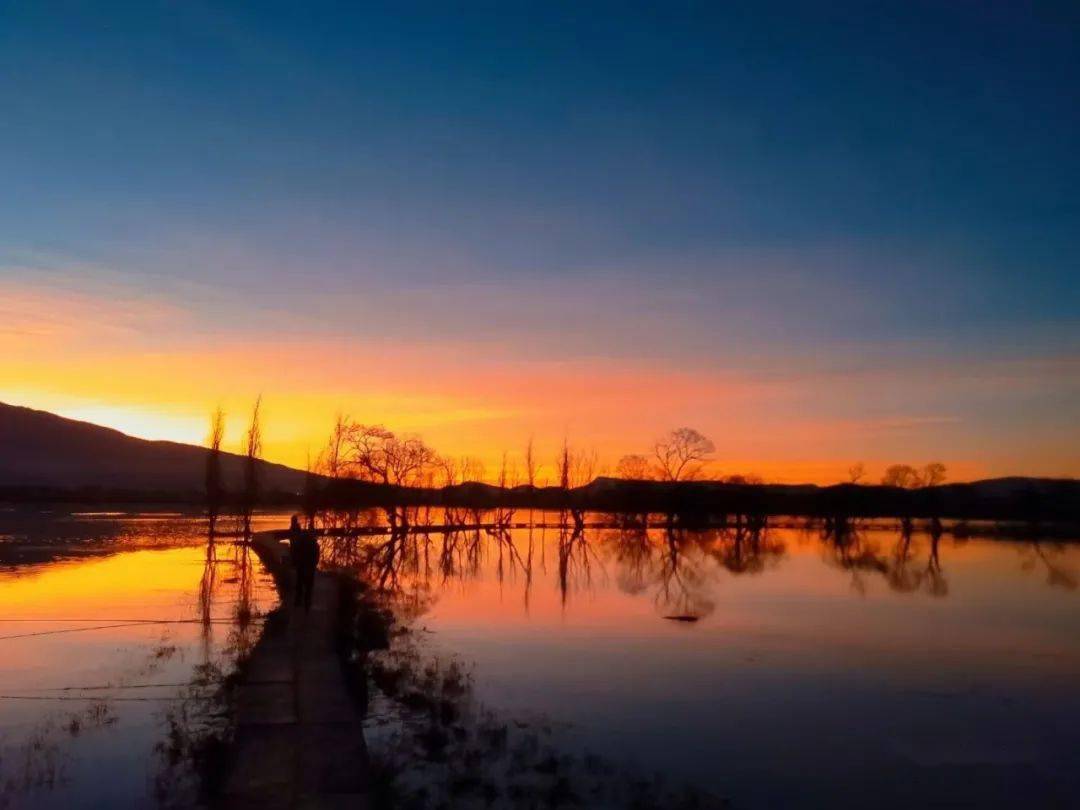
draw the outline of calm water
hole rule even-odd
[[[474,698],[501,716],[547,728],[563,750],[594,752],[636,774],[659,774],[700,788],[739,807],[836,806],[1080,806],[1080,547],[1055,544],[916,534],[907,539],[888,524],[861,528],[837,540],[815,529],[773,528],[757,533],[735,529],[702,532],[626,529],[528,530],[364,539],[364,550],[346,564],[388,587],[400,615],[412,618],[413,636],[434,660],[458,660],[471,677]],[[327,552],[340,558],[358,553],[341,541],[328,541]]]
[[[539,735],[535,759],[513,765],[545,773],[547,750],[617,778],[661,774],[671,786],[687,785],[741,807],[1080,806],[1080,546],[917,534],[905,540],[892,525],[864,526],[840,538],[787,522],[787,528],[670,531],[660,528],[517,529],[324,540],[324,561],[375,583],[408,629],[372,661],[412,658],[419,672],[462,672],[469,710],[492,728]],[[0,807],[185,806],[194,800],[194,783],[182,749],[185,736],[219,720],[211,696],[221,676],[257,637],[260,617],[277,599],[254,560],[245,569],[233,545],[220,543],[210,566],[201,522],[185,515],[50,514],[20,510],[0,515]],[[447,770],[458,762],[444,752],[430,763],[401,741],[409,723],[375,687],[366,732],[373,757],[397,749],[407,770]],[[283,526],[284,515],[267,515],[260,526]]]
[[[261,615],[276,602],[273,589],[253,557],[246,563],[229,543],[218,543],[209,562],[202,522],[182,515],[157,515],[45,512],[21,509],[0,512],[0,807],[70,808],[188,806],[196,799],[196,786],[186,745],[221,719],[215,698],[222,676],[230,671],[237,656],[258,637]]]

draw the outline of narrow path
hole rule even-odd
[[[292,606],[290,589],[291,571],[283,532],[262,532],[253,536],[253,548],[274,577],[283,601],[280,610],[270,619],[243,670],[236,692],[236,731],[233,762],[219,806],[225,808],[365,808],[367,757],[360,716],[349,692],[335,643],[340,583],[335,576],[317,573],[310,612]]]

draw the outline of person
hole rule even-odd
[[[305,610],[310,610],[316,569],[318,564],[319,552],[318,542],[312,530],[302,530],[298,516],[294,515],[291,520],[289,532],[290,554],[295,573],[294,604],[298,607],[303,606]]]

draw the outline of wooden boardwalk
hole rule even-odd
[[[335,643],[340,595],[338,578],[321,572],[316,574],[311,611],[292,607],[291,570],[283,532],[264,532],[254,535],[252,547],[277,581],[283,605],[270,619],[244,668],[236,692],[236,731],[232,764],[218,806],[224,808],[366,808],[367,756],[360,716],[349,690]]]

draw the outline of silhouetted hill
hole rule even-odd
[[[1080,482],[1066,479],[1002,478],[913,490],[874,485],[839,484],[834,486],[765,484],[739,484],[709,481],[675,483],[600,477],[587,485],[566,491],[553,487],[521,486],[505,489],[482,483],[466,483],[438,489],[386,487],[345,480],[331,482],[319,492],[319,501],[325,507],[348,507],[381,505],[428,504],[474,508],[517,508],[636,513],[669,513],[692,521],[737,514],[839,517],[892,517],[1080,522]]]
[[[912,490],[876,485],[837,484],[832,486],[767,484],[736,484],[706,481],[678,483],[601,478],[574,492],[573,498],[593,509],[621,511],[629,506],[652,511],[733,513],[754,512],[763,514],[938,517],[1024,520],[1035,519],[1080,521],[1080,482],[1070,479],[1007,477]]]
[[[0,489],[11,495],[39,495],[60,490],[111,493],[125,492],[135,494],[163,493],[174,497],[202,492],[207,450],[197,446],[165,441],[149,441],[132,437],[115,430],[62,417],[46,412],[0,403]],[[264,490],[295,493],[303,488],[304,472],[268,462],[259,462]],[[240,483],[242,457],[231,453],[222,453],[222,467],[226,488],[235,489]]]
[[[842,484],[832,486],[728,483],[711,481],[677,483],[600,477],[585,486],[565,491],[555,487],[518,486],[506,489],[475,481],[434,490],[380,485],[360,481],[319,479],[314,505],[326,507],[425,504],[481,508],[504,507],[586,511],[670,513],[692,520],[730,514],[843,516],[852,517],[894,516],[1080,522],[1080,482],[1069,479],[1010,477],[911,490],[883,486]],[[0,497],[18,500],[72,496],[116,500],[201,500],[206,450],[198,446],[133,438],[118,431],[22,407],[0,404]],[[304,488],[305,472],[260,461],[264,493],[279,493],[295,503]],[[226,487],[235,490],[241,479],[242,456],[224,452],[222,462]]]

